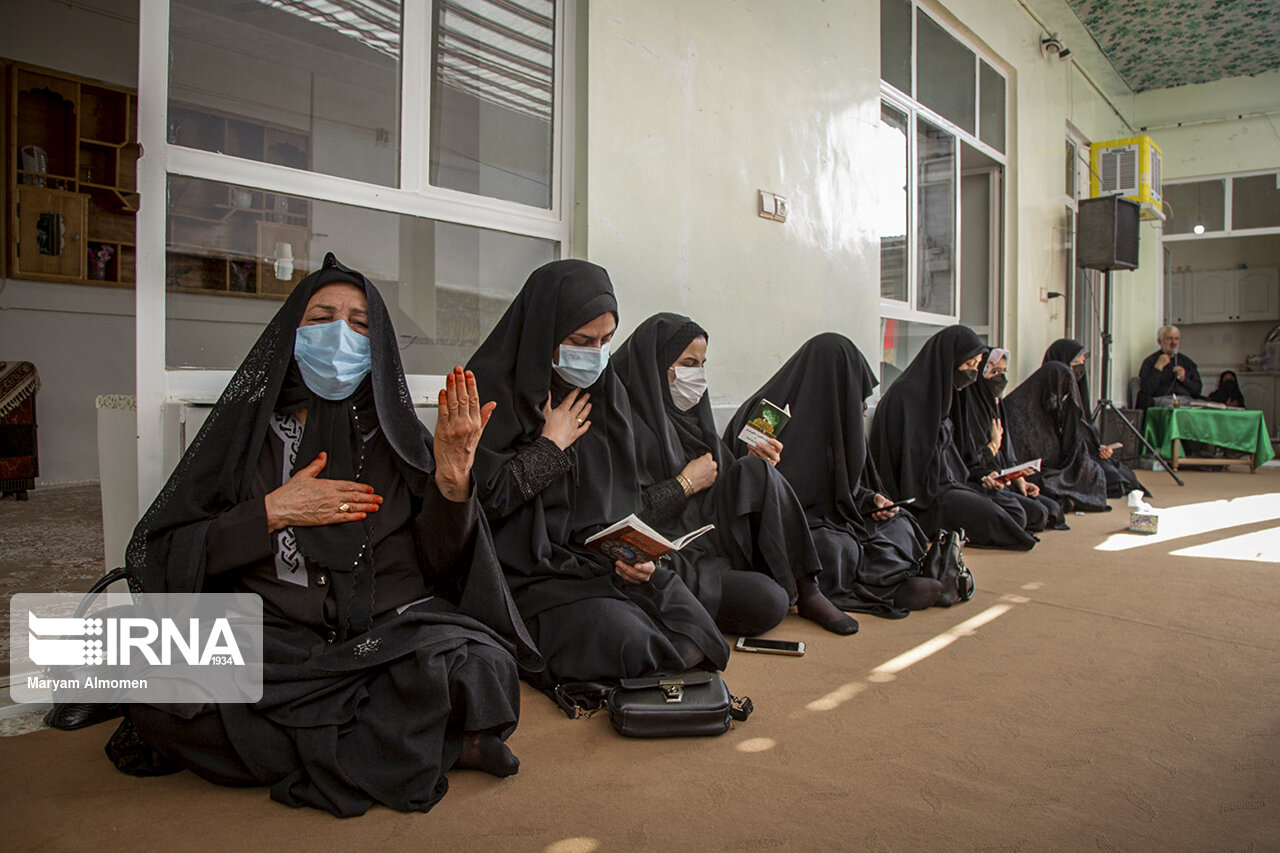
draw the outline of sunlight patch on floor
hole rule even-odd
[[[767,751],[775,747],[777,742],[774,739],[766,737],[758,737],[745,740],[737,744],[735,748],[739,751],[749,753],[755,753]]]
[[[1189,547],[1171,552],[1171,556],[1229,559],[1259,562],[1280,563],[1280,527],[1238,536],[1202,545]]]
[[[584,837],[574,837],[561,840],[553,843],[544,848],[544,853],[593,853],[600,848],[600,843],[597,839]]]
[[[1280,519],[1280,493],[1269,493],[1224,500],[1159,509],[1159,532],[1155,534],[1141,534],[1125,532],[1113,534],[1095,549],[1103,551],[1121,551],[1261,522]]]
[[[972,635],[976,629],[990,622],[1012,609],[1012,603],[994,605],[971,618],[878,666],[863,680],[842,685],[824,696],[809,703],[806,708],[811,711],[828,711],[833,710],[862,692],[871,684],[893,681],[900,672],[945,648],[958,639]],[[1018,598],[1022,604],[1030,600],[1021,597],[1005,596],[1010,599]]]

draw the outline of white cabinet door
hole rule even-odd
[[[1230,322],[1236,313],[1235,306],[1235,279],[1233,270],[1193,272],[1192,292],[1193,301],[1191,323]]]
[[[1236,308],[1234,319],[1243,321],[1264,320],[1274,320],[1280,318],[1280,292],[1276,268],[1235,270]]]
[[[1247,408],[1262,411],[1266,422],[1268,432],[1273,435],[1277,434],[1275,386],[1277,380],[1270,376],[1251,376],[1247,374],[1237,374],[1241,391],[1244,397]]]
[[[1164,322],[1177,325],[1192,323],[1192,274],[1184,272],[1171,274],[1171,305],[1172,313]]]

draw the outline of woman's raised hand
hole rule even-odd
[[[319,479],[319,475],[327,463],[327,453],[321,452],[312,463],[300,470],[285,483],[265,496],[268,530],[271,534],[288,526],[318,526],[362,520],[370,513],[377,512],[384,499],[375,494],[372,486],[363,483],[341,480]]]
[[[471,469],[474,462],[475,452],[484,429],[497,404],[492,402],[481,405],[475,377],[471,371],[456,366],[446,377],[446,387],[439,392],[437,424],[434,436],[435,478],[437,486],[446,498],[458,502],[466,500],[470,494]]]
[[[713,485],[718,475],[718,466],[711,453],[706,453],[689,462],[681,472],[684,477],[688,479],[694,493],[702,491]]]
[[[990,439],[991,443],[995,448],[997,453],[1001,445],[1004,433],[1003,426],[1001,420],[997,418],[992,420],[992,424],[990,434]]]
[[[650,579],[656,567],[654,562],[650,561],[642,563],[630,564],[620,560],[615,560],[615,572],[625,582],[631,584],[638,584],[646,582]]]
[[[552,408],[550,392],[543,408],[544,422],[541,435],[553,441],[563,452],[590,429],[591,422],[587,419],[592,408],[589,399],[590,395],[578,388],[573,388],[557,407]]]

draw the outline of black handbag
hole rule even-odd
[[[44,725],[61,730],[73,730],[83,728],[121,716],[122,712],[119,705],[115,703],[59,702],[56,689],[53,694],[53,706],[43,719]],[[115,568],[93,584],[73,613],[76,618],[83,617],[97,597],[113,582],[130,578],[125,568]],[[51,673],[60,678],[70,678],[78,680],[75,667],[59,667]],[[131,610],[131,605],[100,612],[111,615],[126,615],[123,611]],[[122,611],[117,614],[113,611]]]
[[[607,708],[612,726],[622,735],[642,738],[710,736],[722,734],[730,729],[733,720],[745,720],[755,708],[749,697],[732,697],[720,676],[714,672],[700,671],[680,675],[625,679],[614,685],[601,682],[580,682],[557,685],[551,696],[571,719],[589,717],[602,707]]]
[[[942,584],[942,592],[937,602],[937,606],[949,607],[960,601],[968,601],[974,596],[975,582],[972,574],[965,564],[962,551],[966,538],[963,530],[953,531],[941,529],[920,562],[920,576],[937,579]]]

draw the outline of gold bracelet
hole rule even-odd
[[[682,473],[679,473],[676,478],[680,484],[686,498],[688,498],[692,496],[694,492],[692,483],[689,478]]]

